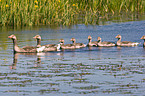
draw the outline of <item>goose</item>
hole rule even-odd
[[[41,36],[39,35],[35,35],[37,36],[32,37],[37,40],[37,46],[40,46],[41,44]],[[43,45],[47,47],[53,47],[57,45],[55,44],[46,44],[48,45]]]
[[[75,38],[71,38],[72,44],[73,46],[74,44],[75,48],[81,48],[86,47],[86,45],[82,43],[76,43],[76,39]]]
[[[8,38],[12,39],[13,43],[13,47],[14,53],[25,53],[32,52],[36,52],[36,47],[30,46],[24,46],[23,48],[19,48],[17,43],[17,39],[15,35],[11,34],[13,35],[8,36]]]
[[[37,35],[32,38],[36,39],[37,43],[37,52],[42,52],[55,51],[61,51],[59,50],[60,48],[60,44],[49,44],[41,46],[41,36],[39,35]]]
[[[97,46],[98,41],[93,41],[92,43],[92,38],[89,34],[88,39],[89,43],[86,45],[90,47],[93,46]]]
[[[72,44],[64,44],[64,39],[60,39],[59,43],[60,42],[61,49],[75,49],[75,46]]]
[[[118,35],[114,38],[118,38],[117,45],[118,46],[137,46],[139,44],[141,43],[128,41],[122,41],[121,43],[121,35]]]
[[[143,36],[139,39],[143,39],[144,40],[143,47],[145,47],[145,35]]]
[[[102,37],[98,37],[98,44],[96,44],[100,47],[104,47],[102,46],[107,47],[115,46],[115,43],[110,42],[106,41],[103,41],[102,43],[101,38]]]

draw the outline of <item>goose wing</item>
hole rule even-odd
[[[57,45],[55,44],[48,44],[43,46],[47,47],[53,47]]]
[[[127,44],[132,43],[131,41],[122,41],[123,44]]]
[[[32,46],[24,46],[22,49],[26,51],[35,50],[36,50],[36,47]]]

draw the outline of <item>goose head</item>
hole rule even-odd
[[[63,44],[64,44],[64,39],[60,39],[59,42]]]
[[[89,34],[88,39],[89,40],[93,39],[92,38]]]
[[[102,41],[101,37],[98,37],[97,41],[98,39],[98,44],[100,42],[101,44],[101,39]]]
[[[8,38],[15,40],[16,40],[16,36],[12,34],[13,35],[8,36]]]
[[[72,41],[74,44],[76,41],[76,39],[75,38],[71,38],[70,41]]]
[[[36,36],[32,38],[37,39],[41,40],[41,36],[40,35],[36,35]]]
[[[120,39],[121,37],[121,35],[116,35],[118,36],[114,37]]]
[[[145,39],[145,35],[140,38],[141,39]]]
[[[97,39],[99,43],[101,41],[101,37],[99,37]]]

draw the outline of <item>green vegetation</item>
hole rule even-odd
[[[145,0],[0,0],[0,26],[24,26],[43,25],[69,25],[81,23],[82,24],[98,24],[100,18],[106,18],[109,16],[116,16],[122,14],[143,14],[145,11]]]

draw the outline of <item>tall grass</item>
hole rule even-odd
[[[134,14],[132,13],[143,14],[145,11],[145,0],[0,0],[0,26],[24,26],[43,25],[68,25],[80,23],[80,22],[86,24],[98,24],[100,18],[102,18],[107,17],[108,13],[110,15],[116,15],[124,13],[129,13],[127,12]]]

